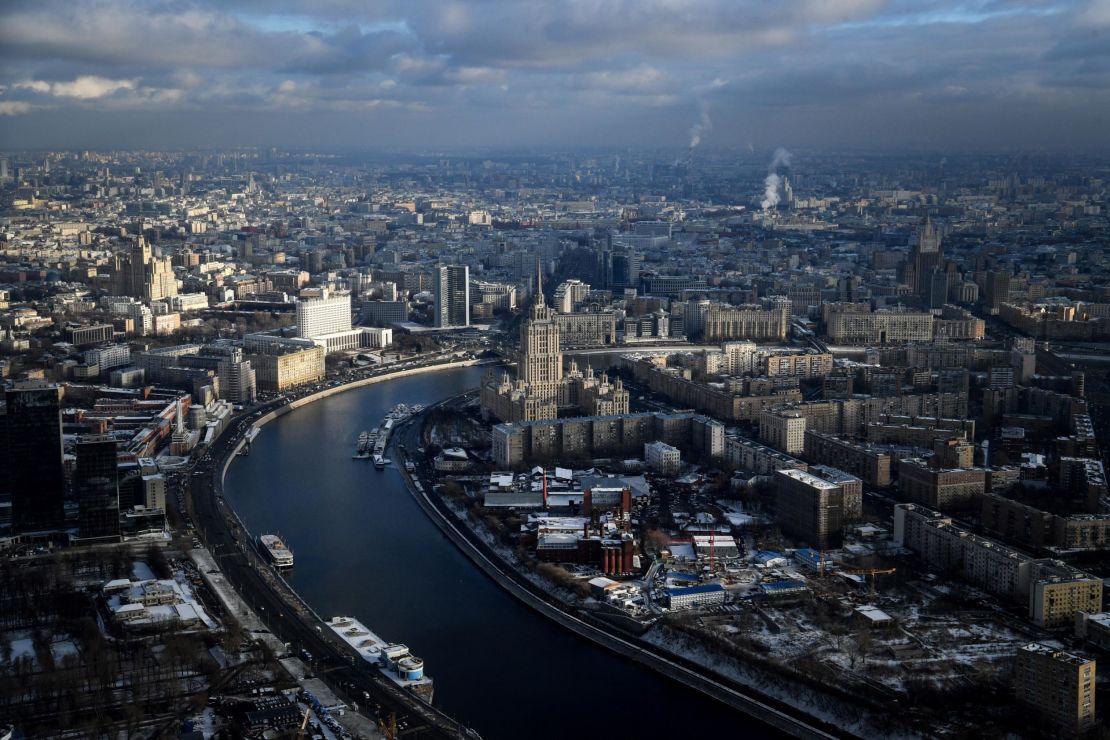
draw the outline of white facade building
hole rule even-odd
[[[661,441],[656,441],[644,444],[644,458],[650,470],[667,475],[675,475],[681,472],[682,464],[680,451],[676,448]]]
[[[319,337],[351,331],[351,298],[349,293],[331,293],[326,289],[303,290],[296,303],[297,332],[299,337],[313,339]]]

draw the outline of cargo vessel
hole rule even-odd
[[[375,634],[354,617],[334,617],[327,623],[340,639],[356,650],[364,660],[380,669],[384,675],[401,687],[407,689],[431,702],[433,698],[434,685],[432,679],[425,675],[423,660],[411,654],[408,647],[402,644],[387,642]]]
[[[278,535],[270,534],[263,534],[258,537],[259,543],[267,555],[272,564],[277,568],[291,568],[293,565],[293,554],[283,541]]]

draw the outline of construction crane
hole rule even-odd
[[[384,740],[396,740],[398,733],[396,713],[391,711],[385,720],[379,720],[379,727],[383,734]]]
[[[710,552],[709,557],[710,575],[711,579],[715,574],[715,544],[716,522],[714,522],[710,530]]]
[[[310,708],[306,708],[304,712],[303,718],[297,735],[295,740],[304,740],[306,732],[309,717],[311,712]]]
[[[885,575],[894,574],[897,569],[893,567],[888,568],[856,568],[841,570],[840,572],[846,574],[870,576],[870,587],[869,594],[871,599],[874,600],[876,594],[875,581],[877,575]]]

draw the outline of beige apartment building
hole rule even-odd
[[[1014,687],[1017,699],[1060,730],[1070,736],[1079,735],[1095,727],[1097,721],[1096,706],[1097,665],[1096,661],[1038,643],[1031,643],[1018,650],[1014,664]]]

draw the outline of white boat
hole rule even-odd
[[[259,543],[264,549],[269,558],[275,567],[280,568],[292,568],[294,561],[292,552],[278,535],[270,534],[263,534],[259,536]]]
[[[363,660],[382,671],[386,677],[403,688],[419,695],[428,701],[432,701],[434,688],[433,680],[425,674],[423,660],[413,655],[406,645],[388,642],[377,635],[354,617],[332,617],[327,624],[334,633],[357,652]]]

